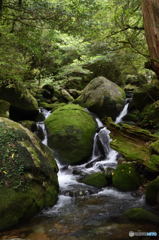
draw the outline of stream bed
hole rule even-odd
[[[135,192],[130,192],[126,193],[120,192],[115,189],[108,187],[100,189],[81,183],[78,181],[83,175],[99,171],[104,171],[108,168],[115,168],[117,164],[117,159],[118,153],[110,148],[109,141],[110,143],[109,131],[97,117],[96,121],[99,129],[94,138],[94,143],[92,155],[88,162],[84,164],[75,166],[63,166],[57,159],[57,163],[59,168],[58,176],[60,188],[59,198],[57,204],[51,208],[43,210],[40,214],[32,219],[28,222],[19,225],[12,230],[0,233],[0,239],[3,240],[92,240],[115,240],[115,239],[119,240],[129,239],[130,231],[137,232],[148,232],[157,231],[156,227],[150,224],[143,223],[133,224],[124,219],[123,214],[127,209],[135,207],[147,207],[145,204],[144,196]],[[44,135],[43,144],[47,144],[47,134],[43,123],[39,121],[38,126],[42,128]],[[119,116],[116,121],[119,123],[127,112],[128,104],[127,104]],[[43,110],[43,114],[47,117],[50,112]],[[134,237],[133,239],[147,239],[147,237],[143,238]],[[100,142],[100,148],[97,146]],[[103,147],[101,151],[101,146]]]

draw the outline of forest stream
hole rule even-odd
[[[0,0],[0,240],[125,240],[132,239],[136,240],[159,239],[159,103],[159,0],[121,0],[37,0]]]
[[[73,166],[67,166],[63,165],[56,159],[59,168],[58,177],[60,188],[58,203],[51,208],[43,210],[40,214],[28,222],[22,224],[9,231],[2,233],[0,239],[3,240],[75,240],[88,240],[92,239],[96,240],[119,239],[129,239],[130,235],[139,230],[142,232],[156,232],[155,226],[151,224],[136,223],[134,224],[126,222],[122,217],[123,212],[130,208],[137,207],[143,207],[148,208],[145,203],[144,195],[133,192],[121,192],[110,187],[99,189],[79,182],[80,177],[86,173],[92,173],[100,170],[103,171],[108,168],[116,168],[118,156],[117,152],[111,148],[109,144],[111,140],[109,135],[110,131],[102,123],[99,118],[95,117],[98,127],[98,131],[95,135],[92,155],[89,161],[85,164]],[[116,123],[121,122],[123,118],[127,113],[129,103],[126,103],[125,107],[116,119]],[[45,127],[44,122],[38,122],[37,126],[43,130],[44,135],[43,144],[47,145],[47,133]],[[44,109],[40,109],[45,118],[49,117],[50,112]],[[145,239],[136,237],[135,237],[132,239]]]

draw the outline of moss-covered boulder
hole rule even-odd
[[[1,99],[2,99],[9,102],[11,104],[10,111],[10,116],[12,119],[19,120],[23,120],[32,118],[38,114],[38,104],[36,100],[29,91],[28,89],[21,84],[20,83],[16,83],[6,84],[4,83],[0,85],[0,95]]]
[[[149,183],[146,188],[146,202],[152,205],[159,204],[159,177],[157,177],[157,178]]]
[[[132,191],[138,189],[138,188],[140,185],[141,184],[140,177],[134,166],[134,164],[130,163],[125,163],[118,165],[118,166],[114,172],[114,174],[112,180],[113,182],[113,186],[120,190],[125,191]]]
[[[139,222],[148,223],[146,222],[157,224],[159,223],[159,218],[158,216],[154,214],[149,211],[142,208],[132,208],[128,210],[123,214],[131,221],[134,222]]]
[[[92,116],[83,108],[77,105],[73,104],[69,104],[59,108],[52,113],[45,121],[46,126],[48,133],[48,143],[50,147],[54,149],[60,161],[64,163],[71,164],[76,164],[87,160],[91,154],[93,145],[93,138],[96,131],[96,124]]]
[[[57,172],[58,170],[51,151],[46,146],[42,145],[38,139],[27,129],[21,125],[6,118],[0,118],[0,230],[3,230],[12,226],[36,214],[44,207],[51,206],[57,202],[58,189]]]
[[[76,102],[83,106],[87,108],[91,111],[97,114],[97,115],[101,117],[110,116],[114,119],[118,114],[121,110],[123,106],[125,98],[125,94],[123,90],[117,85],[109,80],[103,77],[98,77],[94,79],[84,88],[81,95],[77,98]]]
[[[0,99],[0,117],[4,117],[8,118],[9,117],[9,113],[10,103],[6,101]]]
[[[100,188],[107,186],[108,184],[105,174],[101,172],[96,172],[98,173],[94,173],[84,176],[81,180],[81,182],[86,183],[84,184],[90,185],[95,187]]]

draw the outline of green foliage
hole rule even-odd
[[[40,1],[26,0],[21,2],[14,0],[3,1],[0,19],[0,80],[11,81],[9,80],[23,81],[29,85],[37,85],[41,86],[47,83],[53,84],[59,88],[64,87],[72,87],[81,89],[94,77],[98,75],[104,75],[119,84],[123,84],[127,74],[148,73],[143,68],[143,63],[147,56],[147,52],[142,25],[143,27],[139,0],[131,1],[122,0],[120,3],[116,0],[111,1],[93,0],[54,0]],[[115,75],[121,75],[120,81]]]

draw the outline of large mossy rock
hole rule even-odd
[[[141,184],[140,177],[133,164],[131,163],[125,163],[118,165],[118,166],[114,172],[113,179],[112,177],[113,185],[113,186],[120,190],[125,191],[130,191],[137,190],[137,189],[140,185]]]
[[[50,206],[56,203],[58,193],[57,168],[56,163],[52,155],[52,151],[45,146],[41,144],[39,140],[27,129],[21,125],[6,118],[0,118],[0,230],[6,229],[38,213],[42,208]]]
[[[146,202],[151,205],[157,205],[155,204],[159,205],[159,175],[155,180],[151,181],[147,186],[146,191]]]
[[[46,126],[48,133],[48,143],[50,147],[54,149],[56,154],[57,154],[60,161],[67,164],[77,164],[83,162],[87,160],[91,154],[93,146],[93,138],[96,131],[96,124],[92,116],[83,108],[78,105],[73,104],[69,104],[63,107],[60,107],[51,114],[45,121]]]
[[[81,105],[87,108],[91,111],[95,113],[100,117],[110,116],[114,119],[118,114],[121,110],[123,106],[125,98],[125,94],[123,90],[117,85],[109,80],[103,77],[98,77],[94,79],[84,88],[84,89],[81,94],[77,99],[76,102],[77,102]]]
[[[93,173],[85,176],[81,179],[81,182],[85,183],[85,184],[93,186],[97,188],[99,188],[106,187],[108,184],[105,174],[106,173],[99,172],[95,172],[97,173]]]
[[[0,87],[0,98],[4,100],[9,102],[11,104],[10,111],[10,117],[14,120],[21,120],[30,119],[37,115],[38,113],[38,104],[36,100],[29,91],[29,90],[20,83],[13,83],[11,84],[1,84]]]

